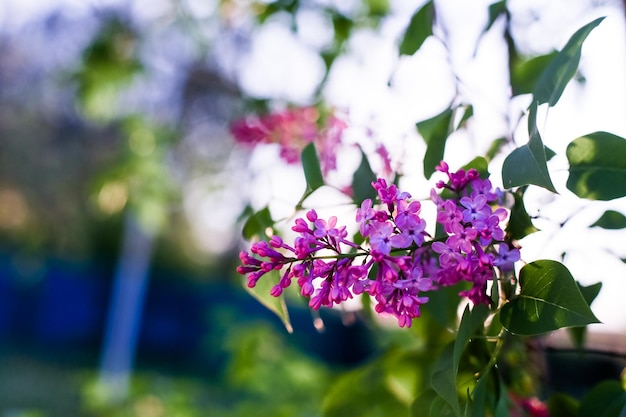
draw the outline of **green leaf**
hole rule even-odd
[[[579,410],[578,417],[622,417],[626,412],[626,392],[618,381],[611,380],[602,382],[597,385],[582,398]]]
[[[445,401],[452,409],[455,416],[460,417],[461,411],[456,388],[456,377],[457,369],[454,369],[454,342],[450,342],[444,349],[435,366],[434,372],[431,378],[431,384],[433,388]]]
[[[526,265],[521,269],[519,278],[521,289],[520,294],[502,307],[500,317],[501,322],[506,329],[513,334],[526,335],[537,335],[566,327],[581,326],[599,322],[584,299],[577,285],[568,269],[561,263],[551,260],[539,260]]]
[[[570,417],[578,415],[579,404],[577,400],[570,396],[563,393],[556,393],[549,397],[547,401],[547,405],[550,417]]]
[[[366,199],[376,199],[377,193],[371,184],[377,180],[376,176],[372,170],[367,157],[363,151],[361,151],[361,163],[353,175],[352,183],[353,199],[354,203],[358,206]]]
[[[422,417],[426,415],[426,410],[430,410],[433,403],[437,398],[440,398],[436,392],[432,389],[428,389],[417,396],[411,405],[410,412],[411,417]]]
[[[456,416],[460,416],[460,406],[457,393],[456,382],[457,375],[462,354],[470,340],[483,325],[489,314],[489,310],[487,306],[483,305],[476,305],[471,311],[468,304],[464,311],[455,341],[450,343],[444,350],[437,363],[431,379],[431,384],[433,388],[447,403],[452,409]]]
[[[491,4],[488,8],[488,20],[487,24],[483,30],[483,33],[489,31],[497,19],[499,17],[507,13],[506,2],[505,0],[501,0]]]
[[[296,206],[297,210],[302,208],[303,202],[317,189],[324,185],[324,181],[320,166],[320,164],[315,147],[313,143],[309,143],[303,150],[301,154],[301,160],[306,182],[306,188],[302,196]]]
[[[546,69],[549,64],[555,59],[558,54],[557,50],[540,56],[536,56],[528,60],[518,59],[514,63],[511,70],[511,80],[510,80],[513,96],[531,93],[538,82],[540,76]]]
[[[458,289],[449,285],[448,287],[441,287],[436,290],[430,291],[425,294],[429,299],[428,305],[423,310],[423,314],[438,323],[443,328],[447,328],[455,325],[457,318],[457,314],[459,302]]]
[[[473,159],[462,167],[466,172],[470,169],[475,169],[478,173],[482,179],[489,178],[490,174],[488,170],[488,162],[485,158],[478,156]]]
[[[448,108],[441,113],[429,119],[417,123],[416,126],[419,133],[425,141],[427,148],[424,158],[423,164],[424,174],[426,178],[430,178],[434,171],[436,166],[443,160],[444,156],[446,142],[450,132],[453,110]]]
[[[324,185],[324,181],[320,166],[320,164],[315,147],[313,143],[309,143],[303,150],[301,154],[301,159],[307,186],[307,190],[311,192]]]
[[[487,391],[486,387],[488,378],[487,379],[488,373],[482,376],[478,381],[477,384],[472,393],[471,399],[468,403],[468,412],[465,413],[466,416],[477,417],[483,417],[488,414],[486,414],[486,403]]]
[[[536,123],[537,109],[537,101],[530,106],[528,120],[529,142],[525,145],[516,149],[510,154],[506,158],[503,164],[502,171],[503,183],[506,188],[531,184],[539,186],[556,193],[555,189],[550,178],[547,168],[545,147],[540,136]]]
[[[494,417],[510,417],[509,409],[510,409],[509,403],[510,401],[508,393],[508,389],[505,383],[502,378],[498,378],[499,380],[499,392],[498,399],[494,411]]]
[[[249,216],[243,227],[242,234],[245,239],[249,240],[255,237],[260,239],[267,236],[266,232],[268,229],[273,230],[274,222],[271,217],[271,214],[267,206],[257,212]]]
[[[454,350],[453,363],[455,374],[458,370],[462,353],[472,337],[476,335],[477,331],[482,327],[489,314],[489,309],[485,304],[475,305],[470,311],[469,305],[466,306],[461,320],[455,341]]]
[[[278,316],[289,333],[293,333],[293,329],[291,325],[288,310],[283,297],[275,297],[270,294],[272,287],[277,284],[280,279],[280,271],[272,270],[261,277],[256,284],[254,288],[250,288],[244,284],[244,288],[256,299],[264,306]]]
[[[405,32],[399,47],[399,51],[400,55],[413,55],[422,45],[427,38],[433,34],[433,27],[435,16],[435,9],[433,1],[431,0],[425,3],[421,8],[414,13]]]
[[[460,119],[455,128],[455,130],[465,127],[465,126],[467,122],[474,114],[473,106],[471,105],[463,105],[459,107],[455,110],[463,112]]]
[[[390,6],[389,0],[366,0],[365,3],[367,7],[368,11],[368,15],[372,17],[382,17],[386,16],[389,12]]]
[[[512,193],[514,198],[514,204],[511,210],[510,218],[507,226],[506,231],[512,239],[517,240],[540,230],[533,225],[531,218],[527,212],[524,203],[523,196],[527,188],[525,185]]]
[[[404,402],[398,397],[389,383],[389,379],[394,377],[397,367],[401,366],[406,372],[408,362],[412,362],[412,359],[407,357],[406,353],[392,349],[387,351],[382,355],[364,365],[340,374],[327,392],[321,407],[321,415],[325,417],[334,417],[357,416],[361,417],[404,416],[408,415],[410,404]]]
[[[619,212],[612,210],[606,210],[603,214],[597,221],[593,223],[590,227],[600,227],[606,229],[621,229],[626,228],[626,216]]]
[[[410,417],[453,417],[454,415],[453,411],[443,398],[438,395],[434,390],[430,389],[422,393],[412,402],[410,410]],[[382,414],[380,417],[390,415],[388,414]]]
[[[508,143],[508,140],[505,138],[498,138],[493,141],[490,146],[486,153],[485,158],[487,161],[491,161],[500,151],[502,147]]]
[[[566,187],[580,197],[596,200],[610,200],[626,196],[626,140],[618,136],[605,132],[595,132],[576,139],[568,145],[566,153],[569,163],[569,175]]]
[[[544,149],[546,157],[546,161],[547,161],[551,160],[555,155],[556,157],[556,152],[546,146],[544,146]]]
[[[602,285],[602,281],[588,286],[583,286],[577,282],[577,284],[585,301],[590,306],[594,300],[600,292]],[[580,327],[573,327],[568,330],[571,339],[572,339],[574,346],[580,349],[583,348],[585,340],[586,334],[586,326],[582,326]]]
[[[566,86],[575,74],[580,60],[582,45],[584,41],[592,30],[605,18],[601,17],[589,23],[581,28],[572,36],[564,47],[554,58],[542,73],[533,91],[533,102],[537,102],[540,104],[548,103],[550,107],[555,105],[561,96]]]
[[[351,33],[354,26],[354,21],[348,17],[342,14],[336,12],[332,14],[332,19],[335,36],[334,35],[335,45],[343,45],[345,41],[349,38]]]

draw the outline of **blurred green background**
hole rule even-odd
[[[377,349],[373,334],[361,321],[344,325],[345,317],[323,312],[326,329],[318,333],[304,304],[292,306],[293,334],[288,334],[278,319],[242,290],[242,278],[234,274],[240,240],[236,221],[248,198],[238,193],[245,178],[246,155],[234,148],[227,125],[251,105],[266,100],[250,100],[241,90],[228,67],[250,41],[246,24],[232,24],[240,12],[249,17],[252,9],[268,5],[233,2],[52,2],[46,5],[8,1],[1,6],[0,41],[0,416],[316,416],[337,374],[365,361]]]

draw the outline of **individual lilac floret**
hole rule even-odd
[[[506,243],[502,243],[498,245],[498,254],[494,261],[494,265],[498,266],[502,272],[511,272],[514,268],[514,263],[520,260],[520,253],[519,249],[515,248],[510,248]]]

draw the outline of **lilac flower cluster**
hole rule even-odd
[[[411,327],[413,319],[420,316],[420,306],[429,300],[423,293],[464,281],[471,283],[471,287],[458,293],[476,303],[490,303],[486,285],[498,272],[509,272],[520,257],[519,249],[509,246],[502,225],[508,216],[508,211],[498,205],[502,192],[494,190],[489,179],[481,179],[476,170],[450,172],[444,161],[436,168],[448,176],[448,182],[441,181],[437,185],[442,194],[433,189],[430,197],[437,207],[437,220],[443,232],[441,237],[431,237],[426,231],[426,222],[420,215],[421,203],[411,199],[411,195],[380,178],[372,184],[382,205],[378,209],[370,199],[364,200],[355,217],[359,227],[358,244],[348,238],[346,227],[337,225],[337,218],[320,219],[314,209],[307,212],[306,219],[298,218],[291,229],[299,235],[291,246],[278,236],[272,236],[269,242],[261,241],[252,245],[250,252],[242,251],[239,256],[242,263],[236,271],[247,276],[247,285],[253,288],[262,276],[272,270],[284,270],[280,280],[271,290],[272,296],[280,296],[295,278],[302,295],[309,298],[309,306],[315,310],[323,306],[331,307],[363,293],[368,294],[376,301],[375,311],[396,316],[400,327]]]

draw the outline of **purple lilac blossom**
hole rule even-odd
[[[421,203],[410,199],[411,195],[381,178],[372,183],[382,208],[369,199],[365,200],[357,210],[355,220],[359,227],[358,244],[349,239],[346,227],[337,225],[337,218],[320,219],[314,210],[307,211],[305,218],[297,218],[291,230],[298,234],[291,246],[278,236],[273,236],[268,243],[261,241],[252,245],[250,252],[242,251],[240,255],[241,265],[236,269],[247,276],[249,287],[254,287],[260,278],[271,271],[284,271],[270,292],[274,296],[280,296],[295,278],[301,294],[309,299],[310,308],[332,307],[361,294],[369,294],[376,302],[375,311],[381,314],[395,316],[400,327],[410,327],[414,319],[420,316],[420,307],[428,302],[428,292],[463,282],[469,283],[469,289],[460,290],[459,295],[468,298],[475,304],[490,304],[492,300],[487,293],[487,283],[514,269],[514,263],[520,260],[520,252],[507,238],[503,228],[509,212],[498,205],[503,192],[494,188],[488,179],[481,179],[476,170],[450,172],[447,164],[443,161],[436,170],[447,175],[448,180],[437,182],[437,188],[447,190],[446,198],[431,190],[431,200],[437,207],[436,221],[441,226],[443,235],[432,237],[426,231],[426,220],[420,217]]]

